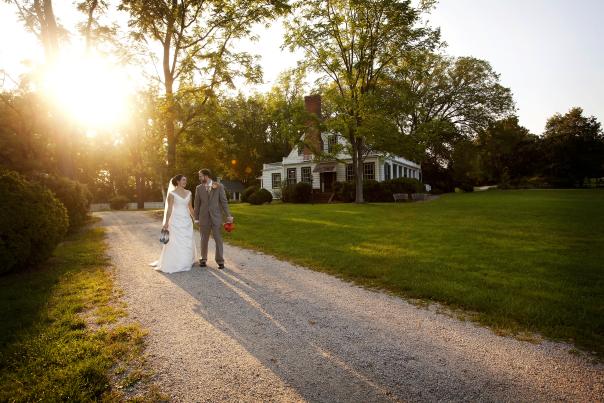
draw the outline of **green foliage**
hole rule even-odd
[[[574,108],[564,115],[557,114],[548,120],[543,139],[543,151],[545,155],[546,165],[543,171],[545,175],[555,178],[562,184],[569,186],[580,186],[586,178],[604,177],[604,134],[600,124],[595,117],[584,117],[582,108]]]
[[[355,199],[355,191],[356,187],[354,183],[348,181],[346,182],[336,182],[334,187],[335,197],[336,201],[347,202],[353,202]]]
[[[535,173],[539,168],[539,161],[542,157],[539,152],[539,138],[529,133],[527,129],[519,125],[517,117],[512,117],[491,123],[485,130],[479,132],[476,141],[477,150],[480,163],[480,180],[486,183],[501,184],[509,184],[510,179],[518,179]]]
[[[295,185],[290,183],[286,181],[283,181],[281,185],[280,194],[281,192],[281,201],[285,203],[292,203],[294,202],[295,190]]]
[[[66,208],[68,213],[70,230],[78,229],[87,221],[89,209],[92,199],[92,194],[84,184],[69,179],[64,177],[54,176],[48,176],[40,177],[39,181],[45,186],[50,189]]]
[[[602,297],[604,290],[604,214],[604,190],[496,191],[450,194],[428,203],[388,204],[339,204],[305,205],[278,204],[253,208],[243,205],[232,206],[240,224],[229,241],[244,247],[257,249],[304,266],[334,274],[366,286],[374,286],[408,297],[440,302],[476,313],[474,319],[501,330],[539,332],[547,337],[570,341],[591,351],[604,352],[604,316],[602,312]],[[292,220],[296,220],[296,231],[291,230]]]
[[[23,270],[31,266],[37,265],[47,260],[55,248],[65,235],[69,225],[67,211],[61,202],[46,188],[36,183],[30,182],[14,172],[8,171],[0,171],[0,234],[0,274],[10,271]]]
[[[122,210],[126,207],[130,200],[126,197],[121,195],[118,195],[111,198],[110,203],[110,208],[113,210]]]
[[[393,201],[392,193],[389,193],[383,183],[372,180],[364,181],[363,192],[364,200],[368,202],[386,202]]]
[[[397,178],[395,179],[387,180],[382,183],[390,197],[392,200],[392,194],[397,193],[404,193],[408,194],[419,193],[423,193],[425,190],[424,185],[418,179],[412,178]]]
[[[419,180],[412,178],[397,178],[381,182],[375,181],[364,181],[364,185],[363,189],[364,195],[364,200],[368,202],[394,202],[393,194],[398,193],[405,193],[409,194],[418,193],[423,193],[424,189],[423,185]],[[337,182],[335,190],[336,196],[336,200],[346,202],[350,202],[354,201],[355,189],[355,184],[352,182]]]
[[[161,107],[161,118],[166,126],[167,158],[169,170],[174,171],[176,167],[177,146],[183,134],[201,122],[197,119],[203,115],[205,105],[212,101],[218,89],[222,86],[233,87],[234,78],[241,77],[250,82],[260,82],[262,73],[256,58],[247,52],[234,50],[232,42],[249,37],[255,24],[269,21],[290,9],[285,1],[279,0],[267,2],[243,0],[228,0],[217,2],[194,2],[158,0],[122,0],[119,9],[127,12],[130,16],[129,26],[135,39],[141,42],[154,43],[162,49],[162,64],[167,67],[162,70],[163,100]]]
[[[242,202],[247,202],[250,196],[254,193],[259,190],[259,187],[257,186],[249,186],[251,187],[247,187],[242,194],[241,199]]]
[[[309,183],[303,182],[299,182],[294,186],[293,193],[293,203],[310,203],[312,196],[312,185]]]
[[[250,195],[247,200],[250,204],[256,205],[260,205],[266,203],[271,203],[273,198],[272,194],[269,191],[265,189],[259,189]]]

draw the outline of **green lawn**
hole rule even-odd
[[[58,247],[50,261],[38,269],[0,276],[0,401],[90,401],[95,400],[122,401],[128,398],[156,401],[162,397],[152,384],[142,356],[144,332],[138,325],[119,321],[126,316],[123,307],[116,298],[102,228],[93,228],[72,235]]]
[[[491,191],[478,193],[446,195],[432,202],[404,204],[364,204],[301,205],[283,204],[256,206],[241,204],[231,206],[238,225],[235,232],[226,235],[227,242],[260,250],[318,270],[329,272],[365,285],[384,288],[404,296],[437,301],[472,312],[475,319],[496,329],[515,332],[535,331],[554,339],[572,341],[578,346],[600,354],[604,352],[604,190],[528,190],[524,191]]]

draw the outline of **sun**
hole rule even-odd
[[[73,53],[69,53],[57,58],[57,62],[44,71],[42,85],[45,92],[56,105],[68,116],[87,129],[87,133],[95,133],[97,129],[107,129],[124,122],[128,118],[129,104],[129,99],[132,95],[132,86],[125,69],[112,62],[107,58],[97,54],[87,55],[80,55]]]

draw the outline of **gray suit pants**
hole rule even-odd
[[[203,261],[207,261],[208,251],[208,244],[210,236],[211,232],[215,242],[215,260],[217,264],[224,264],[223,251],[223,243],[220,225],[214,225],[210,224],[210,225],[200,227],[201,241],[201,257]]]

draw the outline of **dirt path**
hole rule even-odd
[[[112,260],[117,267],[118,279],[131,315],[150,331],[148,351],[160,387],[176,401],[389,401],[602,401],[604,394],[604,366],[591,364],[582,358],[568,353],[568,347],[548,342],[538,345],[497,336],[489,330],[436,313],[433,309],[418,308],[398,298],[360,288],[325,274],[301,268],[265,255],[226,245],[227,271],[218,271],[212,261],[208,269],[168,275],[156,272],[147,265],[160,254],[159,224],[144,212],[103,212],[98,214],[107,230]]]

